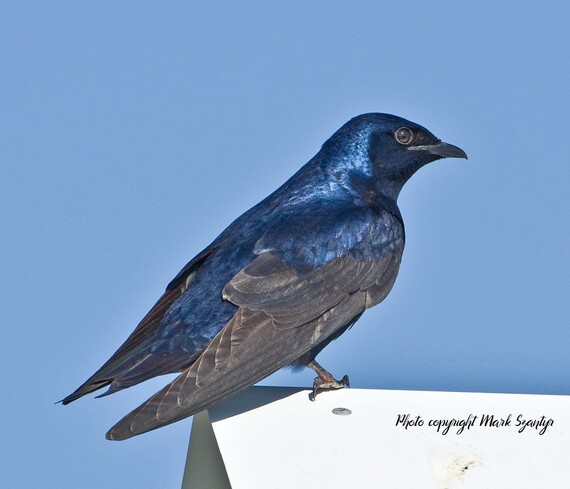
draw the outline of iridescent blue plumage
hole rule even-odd
[[[107,436],[112,439],[123,439],[185,417],[289,364],[312,366],[319,374],[314,387],[340,387],[342,383],[335,380],[314,361],[316,354],[357,320],[365,309],[383,300],[390,290],[396,277],[404,244],[404,227],[396,201],[401,188],[413,173],[427,163],[445,157],[467,157],[459,148],[442,142],[421,126],[398,117],[385,114],[365,114],[352,119],[334,134],[314,157],[276,191],[237,219],[201,253],[189,263],[171,283],[162,297],[124,344],[101,369],[62,402],[67,403],[108,384],[111,393],[160,374],[184,371],[176,380],[120,422]]]

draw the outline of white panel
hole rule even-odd
[[[532,488],[567,489],[570,485],[569,460],[570,452],[570,396],[553,396],[347,389],[320,394],[315,402],[308,401],[308,391],[290,388],[254,387],[208,410],[216,438],[233,489],[253,489],[305,487],[334,489],[357,488],[390,488],[479,489]],[[451,419],[468,424],[459,435],[460,426],[454,426],[445,434],[433,423]],[[480,425],[483,415],[493,415],[495,420],[503,418],[511,423],[500,427]],[[409,421],[422,417],[423,426],[396,424],[399,415],[410,414]],[[539,428],[516,426],[519,415],[526,420],[543,420]],[[335,408],[349,409],[351,413],[347,415],[332,413]]]

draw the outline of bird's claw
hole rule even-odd
[[[317,377],[314,379],[312,392],[309,395],[309,400],[315,401],[318,393],[323,390],[334,390],[343,388],[347,387],[348,388],[350,387],[350,383],[348,375],[344,375],[340,381],[333,378],[330,380],[326,380],[320,377]]]

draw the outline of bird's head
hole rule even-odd
[[[323,147],[329,157],[338,162],[348,173],[364,175],[373,180],[392,197],[396,199],[404,183],[422,166],[442,158],[467,158],[466,152],[456,146],[443,142],[425,128],[413,122],[394,115],[378,113],[370,113],[355,117],[338,130]]]

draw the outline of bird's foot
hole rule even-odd
[[[349,377],[345,374],[340,381],[335,379],[330,373],[320,366],[314,359],[308,366],[314,369],[318,376],[314,379],[312,392],[308,395],[311,401],[315,401],[317,395],[320,391],[327,390],[334,390],[346,387],[350,387]]]

